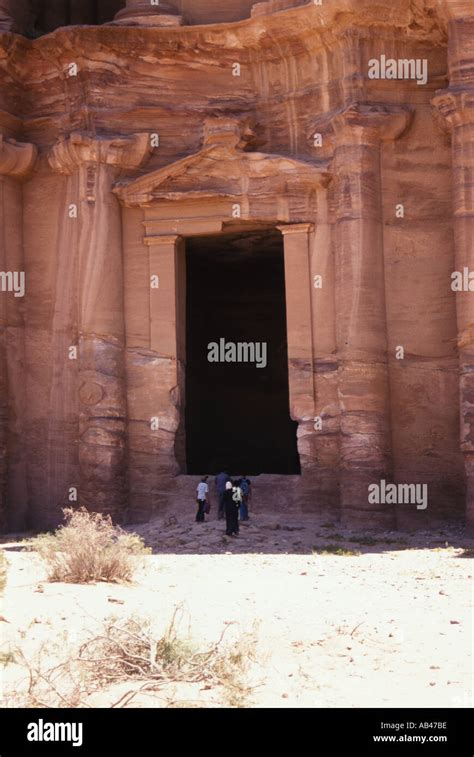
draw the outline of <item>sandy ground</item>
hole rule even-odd
[[[181,606],[182,629],[205,647],[217,639],[228,624],[227,642],[255,634],[254,658],[245,676],[251,688],[245,703],[249,707],[467,707],[473,706],[472,618],[473,541],[454,528],[411,535],[398,532],[364,536],[304,516],[260,515],[241,527],[239,539],[224,538],[222,521],[194,524],[191,514],[154,521],[137,529],[154,549],[132,585],[75,585],[46,582],[45,569],[36,555],[22,550],[21,542],[9,540],[3,544],[9,565],[0,626],[3,652],[20,647],[32,661],[44,647],[47,661],[54,665],[79,642],[100,629],[105,618],[149,617],[158,631],[163,631],[177,606]],[[134,705],[222,706],[227,703],[221,691],[196,685],[181,684],[152,695],[140,695]],[[17,705],[16,694],[24,689],[24,670],[11,659],[2,670],[3,706]],[[92,695],[87,704],[106,707],[118,698],[116,690]],[[321,554],[329,544],[329,549],[342,548],[359,554]]]

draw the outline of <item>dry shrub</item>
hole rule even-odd
[[[360,556],[361,552],[345,549],[338,545],[332,544],[328,544],[320,547],[314,546],[312,549],[312,554],[328,555],[347,556]]]
[[[52,658],[51,649],[43,647],[33,661],[20,650],[16,650],[17,661],[27,672],[26,683],[22,693],[3,702],[2,706],[27,707],[91,707],[89,696],[99,693],[113,692],[117,684],[130,684],[117,701],[110,701],[109,708],[123,708],[129,706],[138,695],[147,692],[152,694],[165,693],[169,684],[192,683],[204,684],[203,689],[216,689],[220,694],[220,700],[228,706],[245,707],[252,689],[246,681],[248,668],[255,655],[257,636],[256,628],[248,634],[225,644],[225,636],[230,624],[226,625],[218,641],[205,649],[198,647],[188,634],[180,635],[179,628],[181,608],[177,608],[163,635],[156,634],[147,618],[129,617],[122,620],[110,620],[105,623],[101,633],[90,638],[77,649],[66,654],[66,659],[53,667],[46,661]],[[183,701],[174,696],[167,702],[170,707],[182,707]],[[202,706],[198,700],[193,706]]]
[[[103,685],[120,682],[129,679],[146,679],[151,681],[182,680],[190,675],[197,654],[190,641],[179,638],[176,628],[176,612],[163,637],[155,641],[149,620],[130,618],[124,621],[107,623],[102,634],[84,643],[79,649],[79,658],[94,674],[97,680]]]
[[[90,512],[83,508],[76,510],[68,508],[63,509],[65,523],[52,534],[41,535],[31,540],[30,548],[36,551],[47,564],[49,580],[73,583],[85,583],[102,581],[109,582],[123,582],[130,581],[137,566],[137,557],[147,554],[151,551],[144,546],[143,540],[136,534],[127,532],[112,523],[110,516]]]
[[[227,705],[234,706],[245,706],[251,688],[245,684],[245,675],[255,651],[257,630],[227,645],[222,643],[230,624],[226,625],[218,641],[204,650],[198,649],[189,636],[180,636],[179,631],[182,608],[178,606],[162,638],[156,638],[148,620],[130,618],[120,624],[111,623],[106,626],[104,634],[88,641],[79,649],[79,659],[93,674],[99,685],[103,687],[128,680],[140,684],[125,694],[114,706],[127,706],[138,693],[145,691],[158,691],[168,682],[205,683],[207,687],[222,687]]]
[[[86,681],[73,658],[54,666],[43,662],[43,655],[49,659],[49,651],[44,644],[32,660],[19,647],[14,650],[14,662],[22,667],[27,673],[27,678],[20,688],[10,689],[0,700],[0,708],[73,708],[88,707],[87,698],[94,687]]]

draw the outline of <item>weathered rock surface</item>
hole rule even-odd
[[[245,0],[168,0],[157,10],[140,0],[50,3],[0,0],[0,217],[4,231],[0,245],[5,283],[0,295],[0,513],[4,528],[43,527],[58,523],[61,507],[82,503],[128,521],[143,520],[171,506],[185,486],[191,492],[196,482],[178,477],[186,472],[186,252],[197,238],[239,239],[245,255],[252,251],[249,234],[281,234],[285,271],[289,413],[294,424],[301,475],[280,484],[286,503],[305,512],[329,512],[363,528],[425,523],[427,516],[474,519],[473,346],[474,294],[452,289],[452,273],[473,267],[474,212],[472,151],[474,136],[474,8],[462,0],[335,0],[319,4],[283,0],[255,3]],[[428,513],[418,510],[414,502],[370,502],[367,487],[382,480],[428,486]],[[427,63],[426,79],[369,77],[370,61],[386,59]],[[9,271],[27,275],[24,297],[7,289]],[[263,482],[266,501],[270,507],[275,488]]]

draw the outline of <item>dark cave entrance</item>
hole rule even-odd
[[[75,25],[101,25],[113,21],[116,14],[126,6],[126,0],[31,0],[30,5],[32,17],[31,22],[36,29],[30,33],[33,37],[48,33],[60,27]]]
[[[188,474],[213,473],[224,466],[233,474],[245,473],[255,475],[262,473],[285,474],[301,473],[297,446],[297,423],[290,419],[283,242],[278,231],[266,231],[194,238],[186,242],[187,294],[186,313],[186,466]]]

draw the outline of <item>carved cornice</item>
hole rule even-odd
[[[342,112],[334,117],[332,121],[332,126],[339,142],[347,142],[352,144],[358,141],[365,144],[372,144],[376,145],[382,141],[388,141],[397,139],[406,131],[412,121],[413,111],[410,106],[380,103],[358,103],[353,103]]]
[[[60,141],[52,148],[48,156],[48,161],[53,170],[70,176],[79,166],[87,164],[101,164],[115,167],[120,171],[127,171],[136,170],[146,162],[153,150],[149,133],[139,133],[124,137],[93,137],[75,132],[67,138]]]
[[[161,235],[145,236],[143,241],[146,245],[151,246],[166,246],[175,245],[177,242],[182,240],[182,237],[178,234],[163,234]]]
[[[284,235],[299,234],[308,234],[314,231],[314,223],[296,223],[298,224],[277,225],[277,229]]]
[[[12,139],[7,139],[2,135],[0,135],[0,175],[8,175],[20,179],[25,178],[32,170],[36,160],[37,154],[37,149],[32,143],[22,143]]]
[[[145,206],[158,199],[177,200],[228,197],[236,201],[242,196],[248,196],[247,185],[250,178],[257,177],[262,181],[293,182],[293,188],[301,187],[306,191],[320,187],[327,187],[331,177],[327,165],[319,166],[279,155],[260,153],[239,153],[241,174],[232,178],[232,187],[224,190],[220,187],[224,180],[229,180],[236,165],[235,156],[219,148],[211,147],[191,156],[125,184],[121,183],[117,184],[113,191],[126,206]],[[191,168],[196,175],[201,161],[203,173],[206,177],[207,187],[205,191],[193,190],[186,186],[181,187],[181,175],[186,185],[186,170]],[[176,185],[171,189],[161,188],[171,177]],[[211,164],[215,173],[208,173]]]
[[[282,155],[242,150],[257,139],[249,118],[239,123],[235,119],[209,118],[204,121],[204,136],[202,149],[197,152],[150,173],[127,182],[119,182],[113,191],[126,206],[139,205],[145,206],[157,199],[177,200],[187,195],[196,199],[202,194],[225,197],[232,196],[236,198],[248,194],[247,186],[252,179],[258,179],[260,183],[275,178],[274,188],[283,182],[294,183],[311,189],[327,185],[329,178],[327,161],[315,162],[306,162]],[[198,190],[200,182],[193,187],[190,177],[205,176],[206,186],[204,190]],[[174,183],[172,188],[165,188],[169,179]]]

